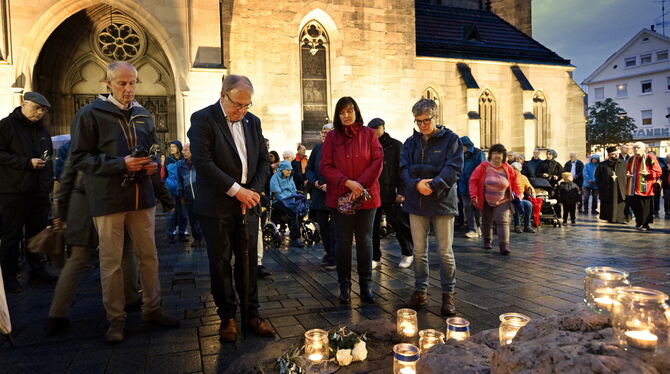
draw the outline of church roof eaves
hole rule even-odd
[[[492,12],[480,10],[449,7],[424,3],[416,1],[416,42],[417,56],[517,62],[540,64],[563,65],[570,66],[570,61],[562,58]],[[464,40],[464,29],[476,25],[481,41],[469,40]]]

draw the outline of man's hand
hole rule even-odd
[[[416,188],[418,192],[425,196],[429,195],[433,192],[429,184],[432,180],[433,179],[422,179],[417,183]]]
[[[245,187],[241,187],[236,194],[235,197],[241,204],[242,214],[246,214],[247,209],[250,209],[256,206],[260,201],[260,195],[256,192],[252,190],[244,188]]]
[[[46,166],[46,162],[40,158],[33,158],[29,161],[31,161],[31,164],[34,169],[40,169]]]
[[[364,190],[364,188],[361,184],[356,181],[351,180],[347,180],[344,185],[352,191],[352,199],[355,199],[359,197]]]
[[[152,161],[147,157],[133,157],[129,155],[128,155],[124,157],[124,158],[126,169],[130,172],[136,172],[142,170],[145,164],[149,163]]]
[[[146,164],[144,164],[143,168],[146,172],[147,175],[151,175],[155,174],[158,170],[158,164],[155,162],[150,162]]]
[[[545,173],[543,173],[542,176],[544,178],[548,178],[549,176],[549,174]]]

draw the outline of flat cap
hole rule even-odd
[[[368,127],[375,129],[379,127],[380,126],[384,126],[385,124],[385,122],[380,118],[374,118],[368,123]]]
[[[24,100],[31,101],[44,107],[51,109],[51,105],[45,97],[39,93],[35,92],[28,92],[24,94]]]

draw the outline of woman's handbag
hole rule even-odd
[[[338,198],[337,205],[338,212],[342,214],[351,215],[355,214],[358,209],[360,208],[364,201],[371,199],[371,195],[366,191],[368,190],[363,190],[359,197],[354,199],[352,191],[346,193],[342,195]]]
[[[56,228],[49,226],[28,240],[27,248],[30,252],[43,254],[49,256],[53,262],[53,263],[62,268],[65,260],[65,256],[64,229]]]

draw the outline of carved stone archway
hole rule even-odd
[[[139,75],[136,99],[154,115],[160,139],[165,143],[177,138],[177,120],[175,90],[175,81],[170,64],[162,47],[153,36],[131,17],[124,13],[107,5],[99,5],[82,10],[72,15],[54,30],[42,48],[34,68],[33,85],[35,90],[44,94],[51,102],[53,106],[50,117],[52,135],[70,133],[70,125],[77,110],[94,100],[97,95],[107,91],[105,83],[106,65],[113,60],[123,60],[133,63],[139,71]]]

